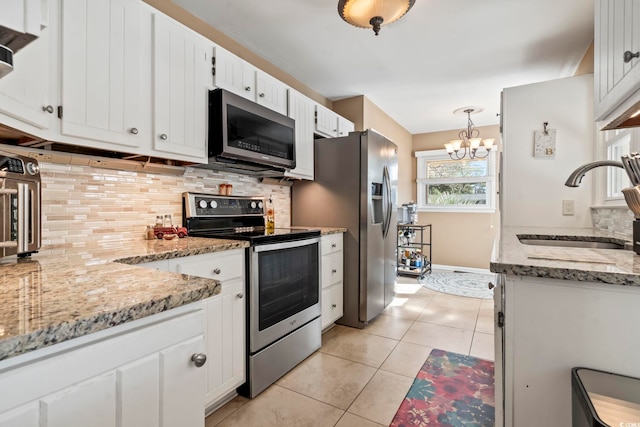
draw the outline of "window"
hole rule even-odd
[[[445,150],[433,150],[416,152],[417,164],[417,177],[418,209],[422,211],[465,212],[495,212],[495,152],[490,152],[489,156],[483,159],[451,160]]]
[[[606,149],[607,160],[613,160],[620,161],[622,155],[626,155],[630,153],[631,133],[627,130],[613,130],[604,132],[604,142]],[[606,168],[606,193],[605,200],[610,200],[623,199],[623,195],[620,189],[630,186],[630,182],[624,170],[619,168],[612,168]]]

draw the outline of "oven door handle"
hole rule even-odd
[[[309,238],[293,241],[284,242],[254,246],[252,250],[256,253],[283,249],[307,246],[319,243],[321,238],[316,237],[314,238]]]

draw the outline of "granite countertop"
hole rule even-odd
[[[348,229],[341,227],[301,227],[297,225],[293,228],[312,228],[315,230],[320,230],[320,235],[323,236],[330,234],[346,233]]]
[[[133,264],[247,247],[247,242],[189,237],[184,239],[164,240],[139,240],[113,243],[91,243],[84,247],[61,250],[44,251],[29,258],[20,259],[12,258],[0,259],[0,361],[21,354],[194,302],[220,293],[220,283],[213,280],[137,267]]]
[[[640,286],[640,257],[631,250],[631,242],[620,236],[605,231],[594,229],[527,228],[503,227],[500,233],[500,244],[495,248],[490,267],[491,272],[524,276],[595,282],[619,285]],[[624,244],[627,249],[601,249],[567,248],[527,245],[519,242],[518,235],[529,238],[548,237],[558,240],[589,240]]]

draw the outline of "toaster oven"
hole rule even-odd
[[[41,243],[41,184],[39,167],[36,160],[27,157],[0,152],[0,257],[16,255],[21,258],[39,250]]]

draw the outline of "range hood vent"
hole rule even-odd
[[[234,173],[256,177],[284,177],[284,169],[279,169],[269,165],[253,163],[245,161],[237,161],[232,159],[220,157],[209,157],[209,164],[201,164],[193,165],[194,167],[208,169],[225,172]]]

